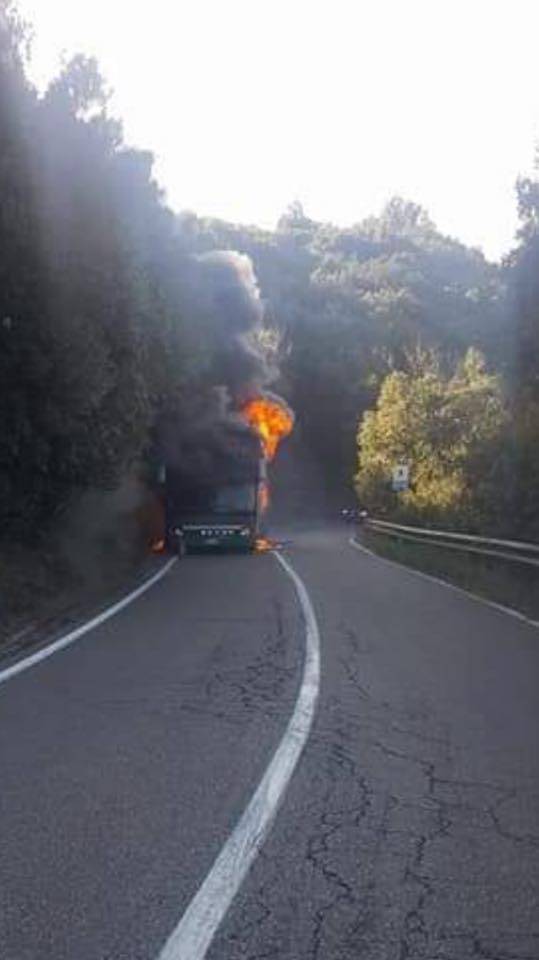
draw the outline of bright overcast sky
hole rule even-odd
[[[155,151],[158,177],[173,207],[271,227],[291,200],[301,199],[309,216],[348,225],[377,210],[395,192],[424,205],[440,228],[496,257],[510,248],[516,226],[515,179],[532,170],[535,145],[539,137],[539,61],[537,57],[538,0],[246,0],[154,0],[138,4],[131,0],[20,0],[19,7],[35,26],[32,75],[41,86],[57,70],[62,52],[95,54],[114,92],[113,110],[123,118],[128,141]]]

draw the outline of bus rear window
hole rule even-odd
[[[229,485],[218,488],[215,492],[212,505],[214,511],[218,513],[222,513],[238,511],[250,511],[254,512],[256,508],[256,489],[254,484],[243,484],[239,485]]]

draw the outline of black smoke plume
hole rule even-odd
[[[213,335],[214,363],[213,375],[215,384],[226,388],[232,406],[239,406],[250,395],[257,392],[276,375],[256,338],[263,326],[264,308],[252,262],[248,256],[235,251],[214,251],[197,257],[195,261],[190,286],[198,300],[205,319]]]
[[[169,411],[160,421],[159,440],[162,458],[170,469],[183,473],[193,481],[205,482],[232,469],[235,461],[238,472],[262,454],[259,439],[241,417],[240,411],[245,402],[262,391],[275,377],[277,372],[264,349],[261,333],[264,321],[264,308],[251,258],[234,250],[208,252],[191,260],[184,281],[187,302],[186,307],[204,328],[206,342],[210,343],[210,355],[205,387],[194,391],[192,396],[183,400],[181,410]]]

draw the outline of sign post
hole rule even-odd
[[[409,486],[409,465],[405,463],[402,463],[395,466],[392,471],[392,488],[394,492],[400,492],[408,490]]]

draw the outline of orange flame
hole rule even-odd
[[[263,481],[260,485],[258,494],[259,500],[259,508],[262,513],[264,513],[268,510],[270,502],[270,496],[269,485],[267,481]]]
[[[242,415],[246,421],[259,435],[262,441],[265,456],[267,460],[272,460],[277,450],[280,440],[290,434],[293,428],[294,419],[292,414],[285,404],[268,396],[259,396],[249,401],[242,410]]]
[[[269,538],[261,536],[256,539],[254,548],[256,553],[264,553],[270,551],[275,548],[276,545],[274,541]]]

